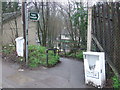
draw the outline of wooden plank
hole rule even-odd
[[[97,28],[98,32],[97,30],[98,34],[97,32],[97,38],[100,44],[101,42],[101,29],[100,16],[100,3],[98,3],[97,8]]]
[[[109,65],[115,74],[115,75],[119,77],[120,80],[120,75],[119,73],[120,69],[119,67],[120,63],[119,59],[120,61],[120,36],[119,38],[120,32],[120,24],[119,26],[120,20],[120,16],[119,18],[120,12],[119,7],[120,3],[110,5],[112,6],[111,10],[110,11],[110,6],[106,3],[102,5],[102,6],[102,11],[103,12],[98,14],[102,14],[103,17],[102,18],[100,17],[99,16],[97,20],[96,17],[98,16],[94,15],[94,20],[93,18],[94,22],[93,20],[94,26],[93,25],[94,29],[94,33],[92,33],[92,39],[95,43],[99,49],[100,51],[104,51],[106,56],[106,60]],[[97,11],[95,8],[94,8],[95,10],[95,14],[99,10],[101,9],[100,7]],[[101,20],[104,23],[100,24]],[[99,35],[98,36],[99,31],[101,34]],[[99,36],[100,38],[102,36],[102,37],[99,41]],[[112,62],[114,59],[115,63]],[[98,26],[99,24],[100,26],[100,27]],[[102,43],[100,42],[101,40],[102,42]],[[102,33],[103,35],[101,35]],[[116,30],[113,30],[114,29]],[[113,47],[115,48],[112,48]]]
[[[0,26],[2,22],[2,2],[0,0]]]
[[[93,36],[94,35],[96,37],[98,37],[98,33],[97,20],[97,16],[96,12],[97,10],[97,6],[94,6],[94,30],[95,28]],[[97,51],[99,51],[99,50],[96,44],[94,44],[96,52]]]
[[[119,16],[120,12],[119,7],[119,3],[115,3],[115,25],[114,23],[115,27],[114,32],[115,33],[114,42],[114,60],[115,60],[114,64],[115,64],[118,71],[120,71],[120,34],[119,25],[120,21],[118,20],[120,20]]]
[[[110,41],[111,37],[110,39],[110,32],[111,34],[110,30],[111,32],[110,23],[110,5],[109,7],[108,3],[106,3],[106,7],[107,19],[106,18],[107,26],[106,34],[107,36],[106,35],[107,41],[107,48],[106,46],[107,50],[107,52],[110,56],[110,51],[111,47],[110,49],[111,42]]]
[[[108,21],[110,21],[109,17],[110,15],[110,11],[108,3],[105,3],[106,9],[106,15],[105,19],[106,27],[106,46],[107,44],[106,49],[105,54],[106,52],[106,59],[110,61],[113,59],[111,58],[112,56],[110,53],[110,44],[111,46],[110,39],[110,22]],[[107,67],[106,65],[106,69],[108,73],[109,71],[110,73],[110,67],[109,63]],[[109,77],[110,76],[107,72],[107,75]],[[109,57],[109,59],[107,59],[108,55]]]
[[[103,13],[102,8],[102,4],[100,4],[100,12],[99,10],[100,18],[99,16],[100,20],[100,23],[99,21],[100,25],[100,43],[103,48],[103,19],[102,21],[103,17],[103,15],[102,11]]]
[[[115,66],[116,65],[111,62],[109,57],[107,55],[106,60],[107,62],[111,68],[114,73],[119,79],[120,81],[120,74],[117,72],[119,72]]]
[[[103,32],[103,47],[105,51],[106,49],[106,24],[105,19],[106,21],[105,17],[106,13],[106,7],[104,3],[102,7],[103,15],[103,29],[104,27]]]
[[[115,59],[113,59],[114,47],[114,39],[113,41],[114,35],[114,33],[113,26],[114,28],[113,24],[114,26],[113,20],[113,16],[114,14],[112,9],[113,7],[113,3],[110,3],[109,6],[110,7],[109,10],[110,8],[109,15],[109,19],[110,17],[109,22],[110,26],[109,24],[110,30],[109,31],[110,35],[109,33],[110,38],[109,36],[110,42],[110,59],[113,60]]]
[[[101,52],[105,51],[104,50],[101,45],[97,39],[93,34],[92,37],[92,38]]]
[[[94,6],[94,19],[95,31],[94,35],[97,36],[97,24],[96,21],[97,23],[96,18],[96,6]]]
[[[95,12],[96,16],[95,17],[96,23],[95,21],[96,25],[96,38],[100,37],[99,36],[98,33],[99,35],[99,30],[98,17],[98,5],[96,5]],[[99,40],[99,39],[98,38],[98,40]]]
[[[100,12],[101,16],[101,46],[104,47],[104,25],[103,16],[104,18],[103,9],[103,3],[101,6],[101,14]]]
[[[95,34],[95,25],[94,16],[95,16],[94,12],[95,4],[92,8],[92,34]]]

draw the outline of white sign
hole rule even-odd
[[[84,64],[85,78],[85,83],[88,84],[92,84],[93,86],[103,88],[105,84],[105,61],[104,52],[83,52],[84,58]]]
[[[87,76],[87,77],[91,77],[94,78],[99,79],[99,72],[92,71],[88,71],[86,72]]]
[[[24,38],[23,37],[19,37],[15,39],[16,43],[16,51],[18,55],[19,56],[23,57],[24,53]]]

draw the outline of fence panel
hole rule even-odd
[[[92,16],[92,27],[93,31],[92,32],[93,36],[95,36],[97,40],[100,44],[104,50],[105,53],[107,58],[107,62],[111,62],[111,67],[114,68],[115,74],[116,72],[119,77],[120,77],[120,2],[114,2],[109,3],[98,3],[98,4],[93,6],[92,9],[93,7]],[[96,51],[100,51],[98,50],[96,49]]]

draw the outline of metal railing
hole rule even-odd
[[[54,56],[56,56],[57,52],[59,56],[59,49],[55,48],[53,49],[47,49],[46,52],[46,63],[48,68],[49,64],[48,59],[49,61],[48,54],[49,56],[49,51],[53,51],[54,52]]]

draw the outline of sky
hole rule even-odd
[[[53,2],[53,1],[57,2],[61,2],[65,4],[69,3],[67,2],[70,1],[71,1],[71,0],[43,0],[44,2],[48,1]],[[91,2],[93,4],[97,1],[99,0],[72,0],[72,1],[83,2],[85,2],[89,1],[91,5]],[[11,2],[9,1],[14,2],[19,2],[17,1],[21,2],[25,0],[3,0],[1,1],[6,1]],[[43,1],[41,0],[27,0],[27,2],[38,1]]]
[[[81,2],[85,2],[83,3],[90,2],[88,4],[89,6],[93,6],[96,2],[101,1],[105,1],[103,2],[110,1],[120,1],[120,0],[43,0],[45,3],[47,1],[54,2],[52,1],[57,2],[62,2],[63,4],[67,4],[68,2],[69,1],[74,1]],[[25,1],[29,2],[36,1],[40,1],[38,2],[43,1],[41,0],[1,0],[3,1],[7,1],[18,2],[19,1],[20,2]]]
[[[51,1],[60,2],[68,2],[68,0],[42,0],[45,1],[50,1],[53,2]],[[24,0],[1,0],[4,1],[20,1],[20,2]],[[77,2],[83,1],[81,2],[86,2],[87,0],[75,0],[73,1],[79,1]],[[87,1],[93,2],[97,0],[95,0],[89,0]],[[36,1],[34,0],[26,0],[30,2],[32,1]],[[38,1],[42,1],[40,0],[35,0]]]
[[[97,1],[120,1],[120,0],[75,0],[73,1],[84,2],[90,1],[88,2],[93,2],[93,3]],[[43,0],[44,1],[49,1],[54,2],[52,1],[59,2],[65,2],[65,3],[69,1],[67,0]],[[20,1],[21,2],[25,0],[1,0],[4,1],[14,1],[12,2],[16,1]],[[29,2],[36,0],[28,0],[27,0]],[[41,1],[41,0],[37,0],[35,1],[39,1]]]

